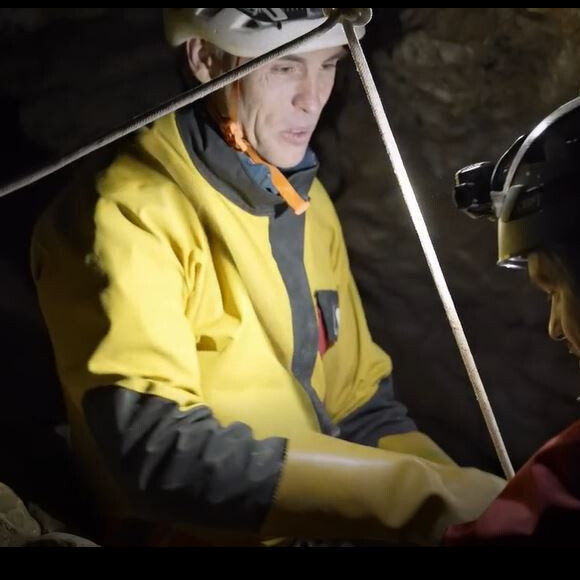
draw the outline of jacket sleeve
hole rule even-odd
[[[170,180],[153,171],[138,180],[129,160],[110,174],[104,174],[98,186],[108,193],[94,196],[90,205],[79,195],[62,199],[37,228],[33,250],[33,269],[40,301],[50,334],[69,411],[80,416],[115,478],[140,511],[139,516],[158,521],[256,531],[270,508],[284,459],[286,440],[279,438],[255,440],[249,427],[243,424],[220,425],[205,400],[198,362],[197,339],[188,317],[197,306],[196,289],[207,275],[208,245],[192,207]]]

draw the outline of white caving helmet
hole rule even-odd
[[[327,20],[322,8],[166,8],[164,12],[165,33],[169,43],[175,47],[194,37],[205,39],[226,52],[239,57],[253,58],[266,53],[309,32]],[[301,47],[301,52],[305,52],[348,44],[342,26],[336,25],[325,34],[309,42]],[[359,39],[363,37],[365,32],[365,26],[356,26],[355,30]]]

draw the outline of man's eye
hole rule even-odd
[[[287,74],[291,73],[295,70],[295,66],[285,65],[279,65],[272,68],[272,71],[276,73]]]

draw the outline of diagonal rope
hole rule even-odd
[[[507,478],[513,477],[514,471],[483,384],[439,262],[399,150],[363,51],[352,24],[345,18],[343,24],[353,58],[381,134],[408,209],[428,264],[459,350],[473,388],[500,463]]]

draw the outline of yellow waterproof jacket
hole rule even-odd
[[[38,224],[33,241],[33,270],[41,305],[49,330],[70,419],[72,442],[111,513],[139,513],[145,505],[149,516],[166,521],[257,530],[271,506],[284,460],[287,439],[302,433],[324,433],[374,447],[383,436],[416,429],[403,407],[393,399],[390,357],[371,340],[356,287],[351,275],[343,235],[331,201],[312,168],[301,169],[289,178],[299,192],[312,200],[307,213],[296,217],[281,199],[258,184],[236,152],[228,148],[201,108],[191,108],[163,118],[139,133],[110,166],[91,181],[80,181],[54,203]],[[328,349],[322,354],[319,348],[320,330]]]

